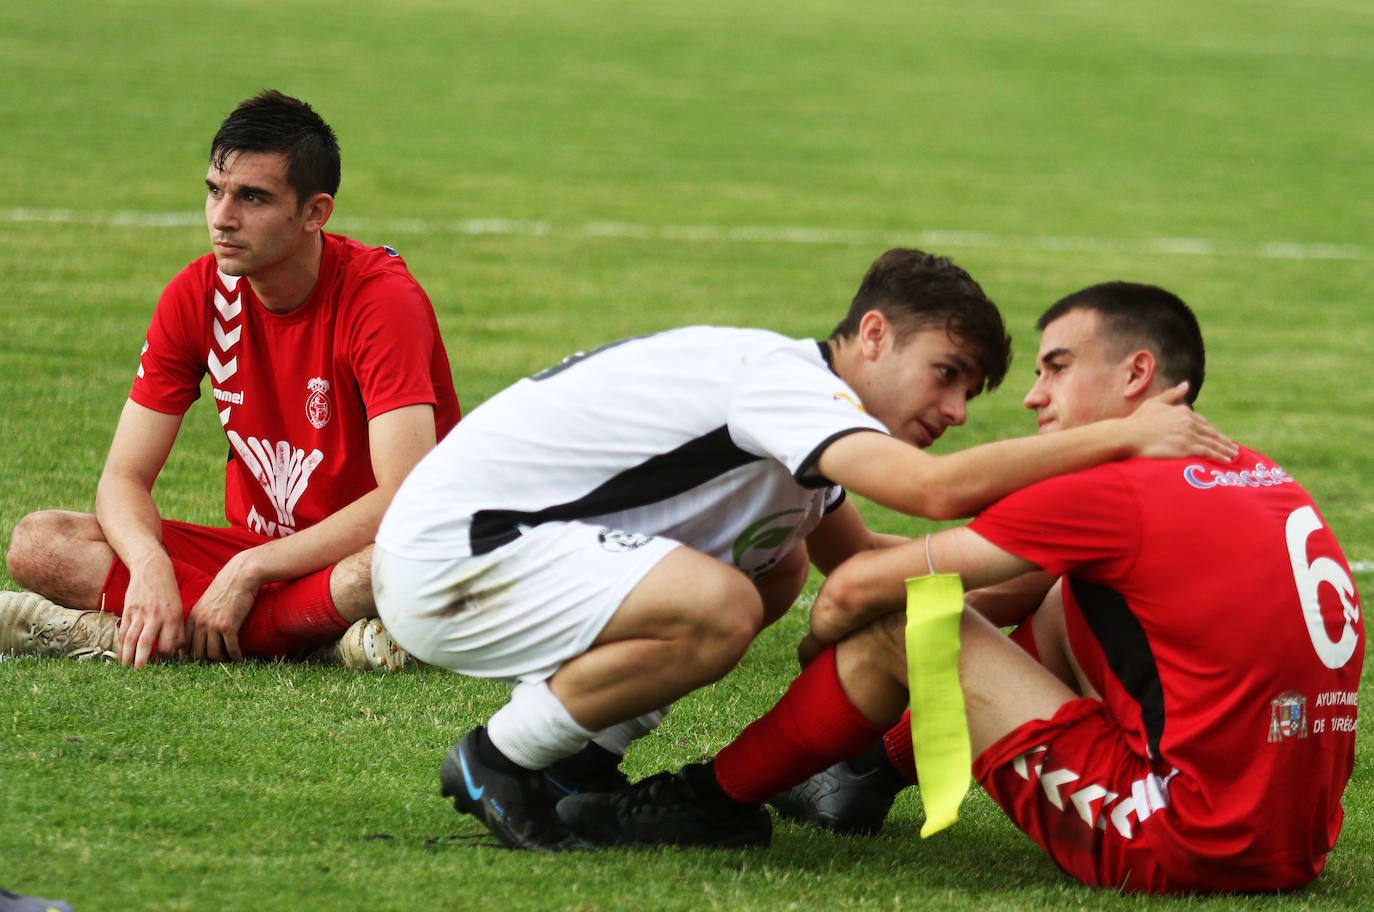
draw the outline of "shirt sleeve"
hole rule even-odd
[[[815,463],[828,445],[851,432],[872,431],[888,434],[887,428],[864,411],[855,392],[827,367],[810,359],[797,347],[785,347],[765,355],[755,367],[745,373],[726,414],[731,439],[745,452],[776,459],[791,471],[799,483],[810,488],[831,484],[815,471]]]
[[[1139,532],[1141,513],[1134,487],[1118,463],[1047,480],[1013,493],[989,507],[970,524],[969,528],[991,543],[1037,565],[1054,576],[1077,570],[1090,577],[1099,575],[1092,570],[1131,559],[1133,536]]]
[[[433,362],[439,345],[437,325],[429,299],[417,283],[407,275],[381,274],[360,283],[352,303],[349,337],[350,358],[368,419],[401,407],[417,404],[438,405],[433,378]]]
[[[196,318],[206,305],[204,293],[193,264],[174,278],[163,291],[153,314],[129,398],[141,406],[166,414],[183,414],[200,395],[201,381],[207,369],[206,358],[209,350],[203,320]]]

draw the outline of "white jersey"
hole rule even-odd
[[[415,560],[441,560],[488,553],[540,523],[577,520],[620,532],[669,537],[758,577],[813,530],[844,492],[819,475],[814,464],[827,445],[850,432],[888,430],[861,409],[857,395],[828,365],[824,344],[752,329],[691,327],[613,343],[515,383],[471,412],[412,472],[397,493],[380,526],[376,541],[391,553]]]

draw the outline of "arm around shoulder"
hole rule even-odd
[[[1182,393],[1179,387],[1153,398],[1129,417],[1105,420],[1055,433],[996,441],[949,454],[933,455],[880,433],[854,433],[833,441],[820,456],[816,466],[826,478],[886,506],[914,516],[943,520],[970,516],[1011,492],[1043,480],[1123,458],[1146,456],[1157,458],[1195,456],[1230,460],[1237,451],[1235,445],[1189,408],[1170,404]]]

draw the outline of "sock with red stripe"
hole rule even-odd
[[[891,770],[912,784],[917,784],[917,774],[915,769],[910,716],[910,710],[906,710],[898,722],[883,735],[881,746],[882,758]]]
[[[759,804],[835,763],[858,754],[876,740],[884,728],[869,721],[845,695],[839,679],[835,659],[835,646],[825,650],[795,679],[780,701],[766,714],[749,726],[717,755],[714,765],[717,782],[728,795],[740,802]]]

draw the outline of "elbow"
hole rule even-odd
[[[854,629],[865,612],[866,600],[861,586],[857,585],[842,567],[826,580],[814,602],[811,615],[811,633],[822,642],[832,644]]]

